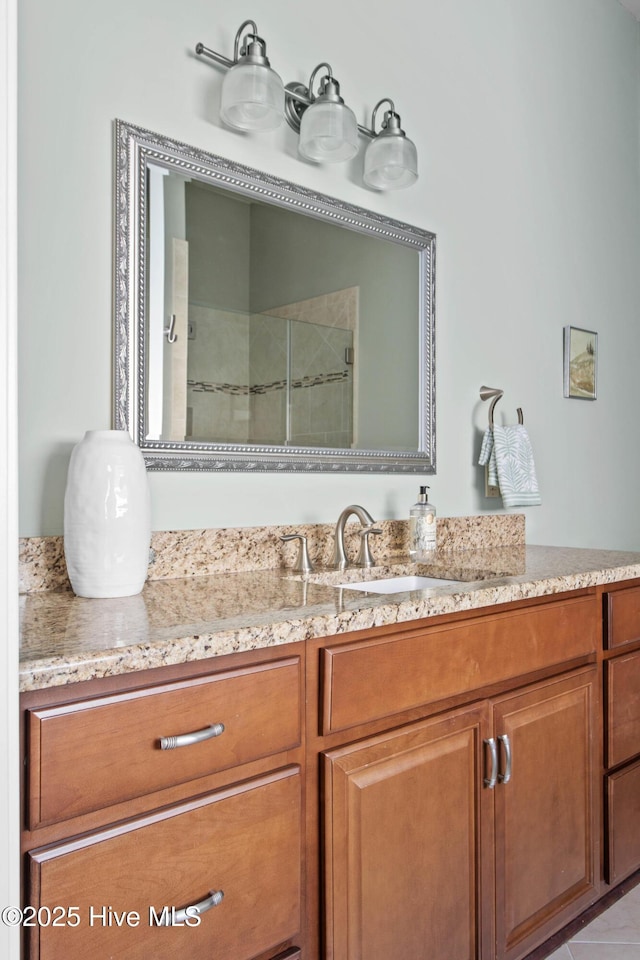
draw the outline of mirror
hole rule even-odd
[[[434,321],[435,235],[116,120],[115,329],[115,426],[129,431],[151,469],[435,473]]]

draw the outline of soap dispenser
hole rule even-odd
[[[423,560],[432,555],[436,548],[436,511],[434,505],[428,502],[427,492],[428,486],[420,486],[418,501],[410,508],[409,533],[409,553],[412,560]]]

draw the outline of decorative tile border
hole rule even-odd
[[[261,395],[275,391],[283,390],[287,387],[288,381],[284,379],[268,383],[252,385],[219,383],[188,380],[187,387],[195,392],[217,393],[242,396]],[[290,380],[291,389],[305,388],[339,382],[348,381],[351,375],[349,370],[339,371],[307,376]]]
[[[282,543],[280,537],[285,534],[299,533],[307,536],[310,556],[315,565],[324,566],[330,562],[333,545],[334,524],[302,524],[270,527],[225,528],[155,532],[152,536],[148,581],[282,568],[293,564],[297,549],[297,543]],[[523,514],[439,518],[437,530],[438,550],[473,550],[525,544],[525,518]],[[65,563],[62,537],[21,538],[19,562],[20,594],[56,590],[70,590]],[[407,553],[408,520],[385,520],[376,524],[384,531],[370,543],[374,557],[380,558]],[[345,541],[348,554],[353,557],[357,554],[359,525],[355,522],[347,525]]]

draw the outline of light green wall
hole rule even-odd
[[[197,181],[190,181],[185,187],[187,233],[186,238],[189,243],[189,301],[223,310],[234,310],[246,313],[250,308],[250,206],[218,191],[211,191]]]
[[[24,536],[61,533],[63,491],[70,450],[88,428],[110,427],[112,403],[112,121],[117,117],[437,233],[437,475],[431,482],[433,500],[443,514],[462,515],[496,507],[481,496],[482,473],[475,465],[487,412],[477,396],[483,382],[506,390],[497,413],[512,420],[522,405],[535,452],[544,505],[527,510],[528,539],[540,543],[640,548],[637,362],[640,352],[639,27],[616,0],[428,0],[398,0],[393,9],[393,51],[383,44],[389,17],[356,4],[328,2],[296,19],[287,0],[273,0],[252,13],[268,43],[270,60],[286,81],[306,78],[315,63],[328,59],[340,80],[342,93],[364,123],[378,98],[392,96],[420,156],[420,179],[413,189],[383,196],[362,188],[362,154],[348,164],[319,167],[298,160],[295,136],[286,124],[273,134],[241,135],[220,127],[217,105],[223,70],[193,56],[198,40],[228,56],[241,18],[231,0],[212,5],[204,0],[112,0],[108,2],[21,0],[19,7],[20,532]],[[345,503],[362,502],[376,518],[406,516],[418,486],[418,477],[194,475],[152,474],[153,525],[157,529],[334,520]],[[562,397],[562,328],[566,323],[599,331],[598,400],[592,404]]]

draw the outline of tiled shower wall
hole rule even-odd
[[[293,321],[291,325],[291,377],[289,442],[295,445],[337,448],[347,448],[357,444],[355,412],[356,407],[357,335],[359,312],[359,288],[356,286],[281,306],[265,314]],[[257,421],[263,423],[268,419],[258,414]],[[346,349],[351,350],[352,356],[347,358]],[[256,408],[262,403],[262,398],[257,399]],[[258,442],[263,436],[255,436]]]
[[[248,439],[249,417],[249,351],[250,317],[246,314],[220,310],[189,303],[189,321],[195,324],[195,338],[189,341],[187,376],[188,439],[229,443],[246,443]]]
[[[342,448],[351,446],[355,441],[353,345],[358,318],[358,288],[351,288],[285,306],[265,314],[250,315],[219,310],[196,304],[190,304],[190,321],[195,324],[195,338],[190,341],[188,367],[189,439],[236,443],[279,444],[285,443]],[[291,370],[287,361],[291,351]]]

